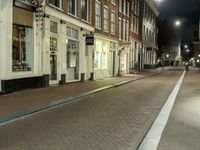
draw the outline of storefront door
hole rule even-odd
[[[57,46],[58,39],[55,37],[50,37],[50,84],[56,84],[58,83],[58,79],[57,66],[57,52],[58,44]]]
[[[80,42],[72,40],[68,40],[66,56],[67,58],[67,80],[68,82],[76,80],[79,80],[79,45],[78,47],[79,43]]]

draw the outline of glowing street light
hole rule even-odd
[[[188,48],[188,45],[184,45],[184,48]]]
[[[175,22],[175,26],[178,27],[182,24],[181,23],[180,20],[176,20]]]
[[[189,53],[190,51],[191,50],[187,49],[186,52]]]

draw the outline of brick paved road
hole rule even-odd
[[[190,71],[188,72],[187,72],[178,96],[177,97],[176,101],[171,113],[169,120],[165,129],[158,147],[158,150],[200,150],[200,79],[200,71]]]
[[[55,109],[35,115],[31,117],[8,124],[0,127],[0,150],[131,150],[135,149],[139,141],[146,131],[152,121],[164,102],[167,98],[181,74],[181,71],[168,71],[158,75],[141,80],[116,88],[112,89],[93,95],[89,96]]]
[[[42,89],[35,89],[22,91],[6,95],[4,95],[0,96],[0,118],[2,118],[8,116],[8,115],[23,111],[28,110],[31,108],[36,107],[47,104],[51,102],[82,93],[98,88],[106,86],[112,84],[124,81],[130,80],[141,77],[149,73],[143,73],[136,75],[123,77],[115,78],[109,78],[104,80],[88,81],[81,83],[80,82],[67,84],[63,86],[58,86],[50,87]]]

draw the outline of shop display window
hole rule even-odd
[[[20,25],[15,25],[14,23],[13,28],[13,42],[12,47],[13,45],[12,52],[12,71],[14,72],[27,71],[31,71],[33,59],[32,53],[33,49],[33,29],[29,27],[27,27]]]
[[[96,40],[96,47],[95,54],[94,63],[94,67],[96,70],[101,69],[107,69],[108,67],[108,60],[109,46],[109,42],[100,40]]]

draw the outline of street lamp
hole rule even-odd
[[[188,48],[188,45],[184,45],[184,48]]]
[[[176,27],[179,27],[181,25],[181,21],[180,20],[176,20],[175,23],[174,23]]]
[[[191,50],[187,49],[186,52],[189,53],[190,51]]]

